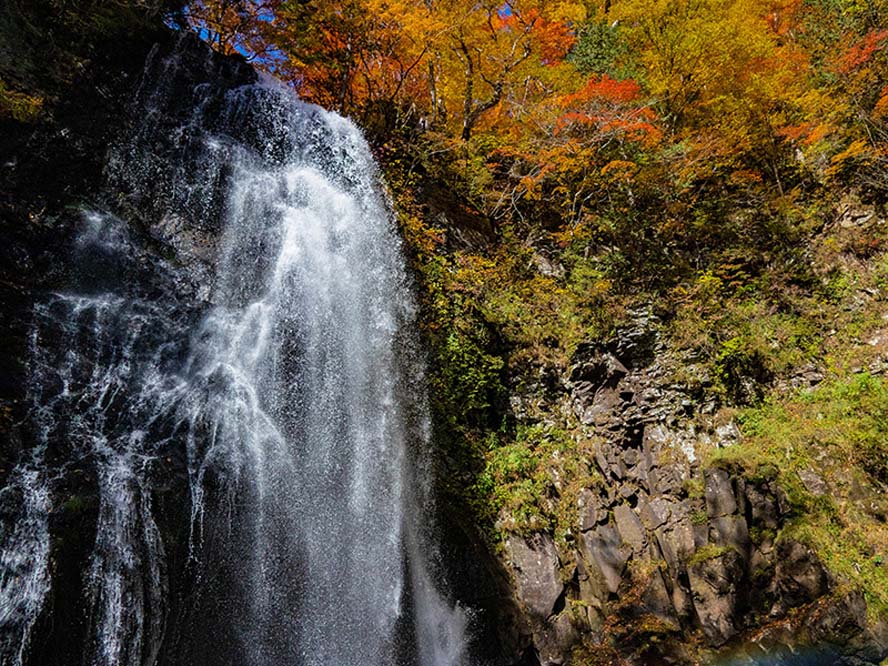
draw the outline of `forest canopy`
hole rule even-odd
[[[470,202],[489,213],[545,219],[549,225],[580,222],[604,204],[635,209],[649,197],[662,198],[664,191],[685,193],[685,206],[716,185],[737,197],[787,195],[811,180],[858,178],[861,185],[884,197],[885,144],[888,115],[886,4],[879,0],[675,0],[639,1],[514,0],[506,3],[471,0],[197,0],[184,9],[183,20],[224,53],[239,51],[292,84],[304,98],[356,118],[380,145],[397,137],[421,137],[426,150],[454,160],[452,177]],[[674,221],[680,216],[667,205],[663,213]]]

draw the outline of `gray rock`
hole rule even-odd
[[[616,593],[619,588],[626,565],[631,555],[631,547],[625,544],[616,528],[609,524],[599,526],[593,530],[582,534],[580,538],[583,558],[585,559],[591,593],[594,597],[602,601],[606,600],[609,593]]]
[[[534,252],[533,259],[538,271],[544,276],[553,277],[561,277],[564,273],[564,268],[561,264],[538,252]]]
[[[749,545],[749,534],[746,522],[741,516],[723,516],[710,520],[710,526],[709,535],[711,542],[718,546],[727,547],[731,547],[741,553],[747,552]]]
[[[540,666],[560,666],[567,662],[567,656],[570,652],[571,647],[577,639],[577,632],[570,620],[569,614],[565,612],[553,618],[542,627],[534,632],[534,642],[538,652]]]
[[[629,483],[625,483],[620,486],[618,491],[618,495],[624,499],[628,500],[632,498],[637,496],[638,492],[636,488]]]
[[[632,508],[625,504],[621,504],[614,508],[614,517],[616,522],[617,530],[623,543],[628,544],[634,553],[638,554],[642,552],[646,544],[646,540],[644,528],[641,522],[632,509]]]
[[[656,474],[652,472],[650,476],[653,488],[652,489],[656,494],[678,496],[682,491],[684,476],[682,472],[682,467],[678,465],[666,465],[657,470]]]
[[[600,472],[606,477],[610,476],[610,472],[612,467],[612,463],[608,458],[609,448],[599,444],[596,444],[594,448],[594,456],[596,464]]]
[[[671,503],[662,498],[656,498],[650,501],[641,496],[638,503],[639,515],[642,523],[646,529],[653,531],[662,526],[668,521],[671,515]]]
[[[678,579],[679,574],[684,570],[684,563],[695,550],[695,542],[692,527],[689,522],[684,521],[675,524],[670,528],[660,528],[655,531],[655,537],[661,553],[674,579]]]
[[[150,233],[152,237],[166,244],[173,249],[180,261],[196,260],[209,265],[214,261],[217,253],[217,238],[210,233],[200,230],[189,224],[187,220],[174,213],[167,213],[150,227]]]
[[[671,595],[669,593],[660,570],[655,568],[648,581],[641,596],[642,605],[646,611],[667,625],[673,630],[678,630],[680,627]]]
[[[784,516],[790,514],[792,510],[792,508],[786,495],[785,491],[774,483],[771,484],[771,489],[777,502],[777,508],[780,516]]]
[[[635,449],[628,449],[623,452],[622,459],[627,466],[632,467],[638,464],[641,458],[641,454]]]
[[[579,551],[576,555],[577,565],[577,576],[579,584],[580,599],[585,606],[586,614],[586,621],[590,629],[597,632],[603,624],[604,616],[604,601],[600,581],[592,580],[582,555]]]
[[[726,471],[718,469],[710,469],[705,472],[705,497],[708,516],[715,518],[736,513],[738,507],[731,483],[730,477]]]
[[[608,514],[606,500],[597,493],[589,489],[582,490],[578,499],[579,519],[580,531],[587,531],[593,528],[599,523],[607,522]]]
[[[767,529],[776,529],[779,522],[779,512],[776,498],[769,493],[764,492],[756,486],[748,484],[745,489],[745,494],[746,500],[750,508],[750,514],[753,525],[759,527]]]
[[[619,391],[613,388],[604,387],[597,390],[591,400],[584,401],[580,416],[581,422],[585,425],[606,425],[612,415],[622,403]]]
[[[784,606],[793,607],[807,603],[828,592],[830,587],[828,574],[816,554],[807,546],[795,540],[788,539],[778,542],[775,578]]]
[[[505,543],[507,553],[515,575],[517,594],[522,604],[535,619],[544,620],[550,617],[564,587],[559,576],[559,558],[552,538],[546,533],[535,533],[525,538],[515,535],[510,536]]]
[[[732,445],[739,441],[741,434],[737,425],[732,421],[728,423],[715,428],[716,445],[720,448],[724,448]]]
[[[743,570],[739,555],[731,549],[722,555],[696,563],[689,567],[688,573],[696,614],[707,641],[714,646],[720,646],[738,633],[734,624],[735,612],[737,604],[737,585],[741,579]]]
[[[591,392],[596,392],[602,387],[606,386],[613,388],[629,373],[628,369],[611,353],[598,349],[589,350],[587,359],[580,362],[571,369],[570,380],[574,385],[574,392],[578,394],[587,394]],[[582,355],[585,350],[577,352]]]
[[[691,527],[695,549],[701,548],[705,546],[709,543],[709,528],[708,524],[692,524]]]
[[[807,490],[816,496],[824,496],[829,492],[829,488],[827,485],[819,475],[811,469],[798,470],[798,475]]]
[[[834,599],[834,603],[825,606],[820,613],[816,614],[809,628],[813,639],[816,641],[842,643],[849,636],[853,636],[866,630],[868,626],[867,611],[867,604],[862,592],[858,590],[853,590]],[[878,659],[879,654],[873,661]]]
[[[676,383],[669,358],[656,355],[650,362],[610,343],[591,343],[578,353],[570,377],[571,400],[564,403],[587,425],[586,436],[595,438],[595,463],[604,476],[602,486],[580,493],[576,550],[568,556],[576,559],[579,600],[584,603],[568,614],[580,635],[601,633],[614,612],[631,623],[630,617],[654,616],[679,633],[698,625],[710,647],[721,647],[749,628],[761,629],[769,609],[777,612],[769,620],[786,620],[795,616],[788,610],[829,593],[830,579],[812,554],[795,546],[778,546],[777,536],[791,510],[784,492],[772,481],[750,481],[718,468],[702,470],[696,451],[737,442],[741,435],[735,423],[718,425],[714,408],[706,413],[706,400],[695,393],[699,387]],[[570,653],[569,647],[557,656],[551,647],[560,644],[553,626],[566,612],[548,617],[545,631],[534,628],[534,641],[542,662],[556,664]],[[842,637],[856,629],[842,624],[845,615],[824,613],[822,636]],[[644,655],[661,663],[686,663],[672,658],[666,640]],[[822,479],[805,471],[799,476],[812,493],[823,493]],[[689,479],[703,479],[703,498],[690,493]],[[803,640],[805,633],[796,628],[787,629],[792,640]],[[756,543],[752,544],[749,531],[754,528]],[[765,621],[768,627],[787,623]],[[707,551],[693,556],[703,546]]]

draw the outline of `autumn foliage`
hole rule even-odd
[[[883,3],[823,2],[816,0],[510,0],[342,0],[196,0],[188,9],[189,24],[224,51],[240,50],[293,84],[304,98],[357,118],[384,159],[394,159],[411,174],[437,180],[477,213],[504,223],[519,223],[556,231],[578,223],[596,231],[590,238],[623,246],[623,255],[670,255],[670,267],[699,264],[702,255],[759,232],[751,221],[816,185],[844,182],[880,199],[888,195],[885,175],[888,162],[888,34]]]
[[[351,116],[364,130],[384,169],[414,273],[428,355],[430,400],[445,467],[443,495],[466,507],[491,538],[504,531],[547,530],[566,539],[576,523],[577,488],[590,487],[594,442],[573,429],[567,383],[584,347],[606,349],[606,340],[634,343],[634,331],[654,331],[677,368],[659,362],[646,369],[702,406],[704,394],[731,408],[773,395],[766,408],[782,423],[788,388],[815,368],[861,375],[857,354],[883,342],[888,259],[885,225],[888,176],[888,0],[265,0],[259,16],[244,29],[233,6],[259,8],[254,0],[202,0],[192,6],[191,25],[221,49],[242,50],[292,85],[306,99]],[[215,3],[227,6],[230,33],[206,36]],[[822,405],[806,393],[802,403],[821,427]],[[615,654],[599,650],[574,656],[610,664]],[[787,455],[785,431],[775,431],[781,462]],[[867,407],[841,408],[865,424]],[[797,452],[810,451],[815,439],[802,437]],[[842,359],[842,348],[853,349],[853,363]]]

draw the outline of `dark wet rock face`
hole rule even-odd
[[[48,590],[45,600],[24,601],[0,637],[0,659],[18,659],[22,626],[34,637],[22,663],[47,666],[106,661],[93,638],[107,602],[92,592],[92,577],[120,570],[124,612],[142,616],[129,644],[115,658],[127,663],[159,663],[165,619],[188,597],[189,523],[188,462],[180,446],[156,451],[160,465],[152,465],[145,477],[111,480],[116,471],[95,454],[78,448],[78,432],[101,428],[112,434],[129,432],[122,398],[136,380],[123,370],[107,379],[118,387],[104,397],[84,394],[81,406],[66,404],[62,382],[74,393],[88,386],[90,376],[71,369],[75,353],[97,372],[128,360],[143,364],[145,351],[137,340],[161,333],[177,339],[162,353],[168,362],[181,363],[189,330],[205,304],[200,293],[206,278],[207,248],[213,237],[188,217],[154,224],[146,202],[108,196],[114,158],[109,149],[145,120],[139,86],[148,56],[160,58],[176,49],[182,54],[182,68],[167,82],[180,98],[152,111],[160,123],[174,124],[194,103],[181,89],[217,80],[218,92],[254,80],[256,75],[241,61],[216,57],[194,38],[181,39],[159,28],[115,46],[115,51],[97,53],[77,80],[58,90],[60,98],[41,121],[2,131],[0,226],[5,240],[0,252],[0,304],[6,324],[0,349],[0,412],[4,419],[0,441],[0,511],[6,543],[13,542],[26,530],[42,535],[19,549],[20,562],[2,562],[15,583]],[[138,535],[138,546],[125,553],[111,543],[104,547],[95,526],[101,521],[122,521]],[[132,495],[133,516],[112,516],[105,495],[111,482]],[[43,464],[59,473],[40,482],[25,459],[39,449]],[[134,309],[124,315],[103,297],[109,287],[133,300]],[[179,295],[175,314],[157,304],[160,294]],[[94,397],[101,408],[101,424],[83,406]],[[107,223],[117,215],[130,215],[131,225]],[[129,318],[111,338],[117,315]],[[153,205],[170,204],[159,189]],[[176,146],[152,146],[171,157]],[[144,176],[161,186],[160,172]],[[165,424],[152,425],[162,441]],[[43,401],[47,414],[35,414],[34,408]],[[77,298],[55,298],[63,290]],[[167,589],[178,590],[166,604]],[[141,569],[140,577],[121,573]],[[143,205],[141,217],[132,213]]]
[[[27,377],[36,318],[56,316],[57,311],[35,312],[34,304],[65,285],[80,284],[85,293],[91,289],[90,273],[95,271],[121,282],[152,284],[154,258],[136,252],[127,268],[100,251],[87,260],[75,239],[84,221],[81,211],[84,202],[94,198],[100,189],[108,146],[130,120],[126,110],[151,45],[166,34],[159,22],[136,20],[141,30],[116,43],[118,35],[89,38],[90,44],[75,43],[58,30],[57,19],[77,13],[50,3],[12,1],[0,7],[0,79],[35,88],[45,96],[45,114],[33,123],[0,117],[0,309],[4,323],[0,337],[0,488],[0,543],[17,557],[2,562],[0,581],[5,591],[27,589],[29,594],[13,594],[20,601],[0,625],[0,662],[15,664],[24,629],[42,638],[33,641],[28,663],[50,666],[82,663],[92,618],[82,590],[96,536],[100,483],[92,458],[71,450],[55,432],[43,432],[29,416],[32,398]],[[179,533],[184,475],[172,472],[156,488],[164,529],[171,535]],[[15,468],[42,440],[49,464],[65,467],[49,494],[27,466]],[[61,331],[39,340],[61,360],[71,352],[71,340]],[[56,414],[60,429],[74,429],[75,420],[61,410]],[[181,565],[185,557],[170,537],[170,556]],[[40,611],[36,591],[48,585],[49,592]],[[44,389],[51,391],[61,388],[48,379]],[[45,30],[54,29],[58,40],[48,40]],[[65,365],[56,359],[46,374]],[[84,353],[90,353],[87,335],[83,335]],[[22,538],[28,533],[39,535],[35,540]]]

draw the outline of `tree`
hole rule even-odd
[[[240,53],[250,60],[266,58],[274,49],[273,43],[269,40],[268,29],[277,19],[277,13],[281,5],[281,0],[194,0],[185,6],[181,13],[186,24],[219,51],[226,54]]]

